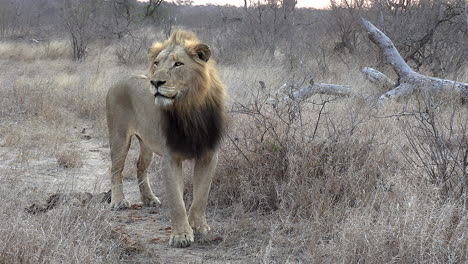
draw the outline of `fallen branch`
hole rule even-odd
[[[352,92],[352,87],[348,85],[341,85],[321,83],[315,83],[311,79],[311,84],[302,87],[295,91],[286,91],[293,86],[290,84],[283,84],[274,95],[275,98],[271,98],[267,101],[270,103],[275,103],[280,101],[297,100],[304,100],[316,94],[330,95],[335,96],[346,97],[351,96]],[[280,94],[286,94],[289,95],[279,99],[278,98]]]
[[[368,80],[372,83],[383,88],[383,89],[388,90],[393,89],[395,86],[397,84],[384,74],[372,68],[368,67],[365,67],[361,70],[362,72],[366,78]]]
[[[316,94],[320,94],[338,96],[346,97],[351,95],[352,87],[348,85],[341,85],[321,83],[316,83],[316,84],[305,86],[296,91],[292,93],[292,98],[303,100],[308,98]]]
[[[440,93],[441,92],[453,91],[468,99],[468,83],[463,83],[449,80],[426,76],[418,73],[411,69],[401,56],[390,39],[370,22],[364,19],[360,20],[368,32],[368,36],[372,42],[376,44],[385,57],[387,61],[393,68],[399,77],[397,85],[392,89],[384,94],[379,99],[379,103],[384,103],[390,100],[406,96],[416,91],[426,90]]]

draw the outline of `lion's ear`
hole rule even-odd
[[[211,51],[209,47],[205,44],[197,44],[194,48],[195,51],[198,56],[199,59],[204,61],[207,62],[211,56]]]

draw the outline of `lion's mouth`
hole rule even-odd
[[[160,96],[160,97],[172,100],[175,99],[178,94],[178,93],[175,89],[168,87],[159,87],[155,89],[155,95],[154,93],[155,98]]]
[[[176,94],[172,96],[167,96],[159,92],[156,92],[155,97],[161,96],[161,97],[169,99],[175,99],[177,94]]]

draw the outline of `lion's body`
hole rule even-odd
[[[146,172],[154,153],[161,155],[163,159],[163,177],[167,191],[169,207],[171,211],[172,231],[170,244],[179,247],[189,246],[193,239],[193,231],[205,234],[209,229],[206,220],[205,213],[209,190],[217,161],[218,144],[221,138],[224,120],[224,88],[219,78],[213,62],[208,60],[210,56],[209,47],[200,43],[193,33],[178,31],[173,34],[170,39],[162,43],[156,43],[149,50],[151,63],[149,80],[133,78],[119,82],[109,89],[106,101],[106,110],[110,142],[112,165],[112,191],[111,204],[113,208],[126,208],[129,204],[124,198],[121,175],[132,136],[136,136],[140,144],[140,155],[137,166],[137,176],[143,203],[147,206],[156,206],[160,204],[159,200],[153,193],[149,184]],[[183,197],[183,179],[181,165],[185,159],[195,159],[195,165],[193,178],[194,192],[192,205],[187,218]]]
[[[154,100],[147,90],[146,83],[142,80],[130,78],[116,84],[109,90],[107,98],[107,112],[108,128],[111,133],[119,133],[119,139],[124,138],[129,138],[132,134],[145,139],[145,144],[149,146],[154,153],[161,154],[161,143],[159,139],[163,136],[162,129],[160,125],[161,113],[158,108],[154,103]],[[147,124],[153,124],[150,126]]]

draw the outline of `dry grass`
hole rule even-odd
[[[59,41],[55,40],[53,41],[46,41],[38,43],[7,42],[0,43],[0,59],[25,61],[46,60],[66,59],[70,58],[69,42],[62,40]]]
[[[440,197],[440,186],[431,182],[426,169],[418,163],[410,144],[413,139],[404,129],[419,125],[415,119],[401,112],[420,112],[414,98],[406,104],[395,103],[377,111],[360,99],[335,99],[317,96],[305,103],[276,108],[262,103],[270,92],[291,78],[298,82],[305,77],[304,68],[281,59],[257,62],[253,59],[238,64],[220,65],[220,72],[229,90],[229,129],[222,146],[219,166],[210,197],[210,220],[213,227],[226,238],[219,247],[229,255],[246,255],[244,262],[285,263],[297,262],[310,263],[465,263],[468,259],[468,220],[466,207],[460,199]],[[0,103],[0,119],[7,121],[0,125],[0,155],[24,170],[34,170],[29,161],[51,158],[66,167],[81,169],[85,153],[72,146],[82,135],[78,132],[83,121],[91,122],[100,145],[106,145],[107,135],[104,118],[104,97],[109,86],[123,76],[144,72],[147,65],[122,67],[115,55],[116,47],[95,47],[84,63],[63,60],[69,56],[61,41],[52,46],[0,43],[1,94]],[[22,209],[34,197],[44,195],[41,191],[22,184],[12,177],[17,172],[0,165],[0,196],[4,203],[0,211],[0,263],[118,263],[121,251],[112,235],[106,207],[64,207],[39,215],[28,215]],[[458,113],[451,124],[452,144],[463,147],[468,137],[466,127],[467,105],[440,103],[437,110],[440,132],[449,133],[451,112]],[[327,65],[329,73],[315,81],[352,84],[363,93],[372,93],[374,89],[360,78],[358,66],[346,66],[338,58],[330,57]],[[132,164],[138,157],[134,148],[127,162]],[[260,89],[258,81],[265,81],[267,88],[265,92]],[[126,174],[135,175],[134,167],[127,166]],[[420,138],[428,147],[433,140]],[[307,66],[317,70],[318,65],[311,63]],[[463,168],[453,172],[462,175]]]
[[[56,154],[56,158],[59,165],[64,168],[78,168],[82,166],[82,154],[76,150],[68,149],[69,150],[64,150],[60,151]]]
[[[106,216],[107,210],[97,206],[79,207],[63,207],[38,215],[32,215],[25,212],[24,208],[28,201],[29,196],[38,195],[40,198],[40,193],[32,193],[29,186],[20,187],[7,184],[2,177],[1,198],[4,204],[0,210],[0,245],[0,263],[115,263],[119,261],[121,252],[118,244],[112,236],[108,215]]]

